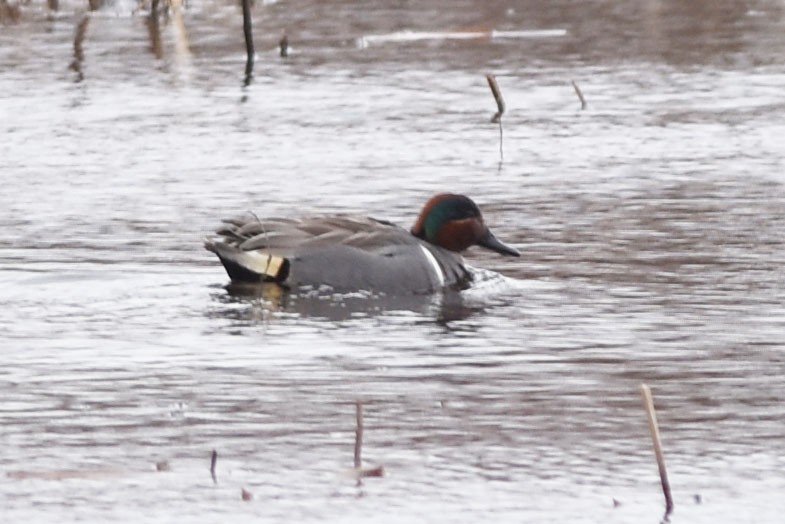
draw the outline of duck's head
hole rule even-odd
[[[511,256],[521,256],[517,250],[499,241],[491,232],[485,224],[478,206],[470,199],[463,195],[445,193],[434,196],[426,202],[415,224],[411,230],[412,234],[433,244],[452,251],[460,252],[473,245],[481,246],[501,254]]]

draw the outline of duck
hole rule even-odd
[[[427,200],[411,229],[407,230],[385,220],[347,215],[260,219],[252,213],[224,219],[213,237],[205,239],[204,247],[218,257],[233,284],[274,283],[289,289],[327,289],[342,293],[364,291],[388,294],[427,294],[448,288],[465,289],[472,285],[473,275],[460,254],[471,246],[479,246],[505,256],[520,257],[520,251],[498,240],[488,227],[477,204],[464,194],[440,193]]]

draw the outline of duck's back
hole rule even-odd
[[[232,280],[238,282],[276,282],[291,288],[328,286],[337,291],[368,290],[389,293],[427,293],[445,287],[464,286],[470,279],[470,274],[464,267],[460,256],[417,238],[405,230],[390,223],[362,217],[342,216],[315,217],[306,219],[274,219],[260,220],[251,214],[225,220],[216,233],[218,237],[206,241],[205,248],[217,254]]]

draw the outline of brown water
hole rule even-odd
[[[180,522],[658,522],[665,507],[637,386],[646,381],[654,391],[676,508],[673,523],[780,523],[785,509],[785,274],[785,94],[785,5],[780,1],[586,1],[258,2],[254,9],[257,61],[251,85],[243,86],[245,62],[239,5],[216,0],[196,1],[154,24],[133,2],[109,4],[87,15],[84,3],[62,0],[56,13],[37,0],[25,5],[0,4],[0,478],[3,522],[111,521]],[[470,264],[504,274],[460,295],[393,301],[355,297],[278,299],[230,294],[223,269],[200,245],[220,217],[249,209],[265,216],[334,211],[368,214],[408,225],[427,196],[441,190],[464,192],[479,202],[496,234],[525,253],[515,261],[480,252],[468,253]],[[366,401],[364,458],[385,466],[386,476],[357,485],[343,473],[352,463],[356,399]],[[483,76],[495,72],[505,97],[504,160],[500,161],[498,128],[488,122],[496,107]],[[291,57],[280,59],[276,44],[285,29],[292,47]],[[570,83],[579,84],[589,104],[583,112]],[[209,475],[209,455],[217,449],[217,485]]]

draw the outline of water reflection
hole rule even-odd
[[[414,313],[433,318],[437,323],[447,326],[451,322],[464,320],[483,311],[484,307],[480,301],[467,302],[461,292],[449,290],[432,295],[387,295],[362,292],[346,294],[336,294],[325,290],[293,291],[273,283],[255,284],[245,284],[231,283],[225,287],[226,296],[214,295],[213,299],[230,307],[214,309],[207,314],[211,317],[220,316],[245,323],[269,322],[279,318],[289,318],[293,315],[300,318],[338,322],[355,319],[368,318],[399,312]]]
[[[164,57],[160,30],[158,0],[154,0],[149,14],[145,17],[145,21],[148,31],[151,52],[156,59],[160,60]]]
[[[635,57],[681,65],[715,63],[730,65],[736,63],[749,63],[750,59],[769,63],[776,59],[771,51],[772,37],[781,43],[781,38],[764,28],[780,24],[785,13],[785,8],[772,2],[752,2],[737,0],[727,0],[720,3],[707,1],[681,2],[677,0],[635,2],[636,7],[619,5],[613,2],[595,1],[560,6],[545,14],[579,19],[580,23],[572,26],[571,38],[565,47],[568,54],[581,56],[583,60],[604,61],[614,58]],[[606,38],[595,38],[600,32],[604,32]]]
[[[170,4],[171,27],[174,34],[174,70],[176,74],[177,81],[185,85],[190,85],[194,73],[193,62],[193,58],[190,49],[190,44],[183,11],[183,0],[173,0]]]
[[[19,4],[9,4],[7,0],[0,0],[0,23],[5,24],[10,24],[18,22],[21,16],[21,8]]]

